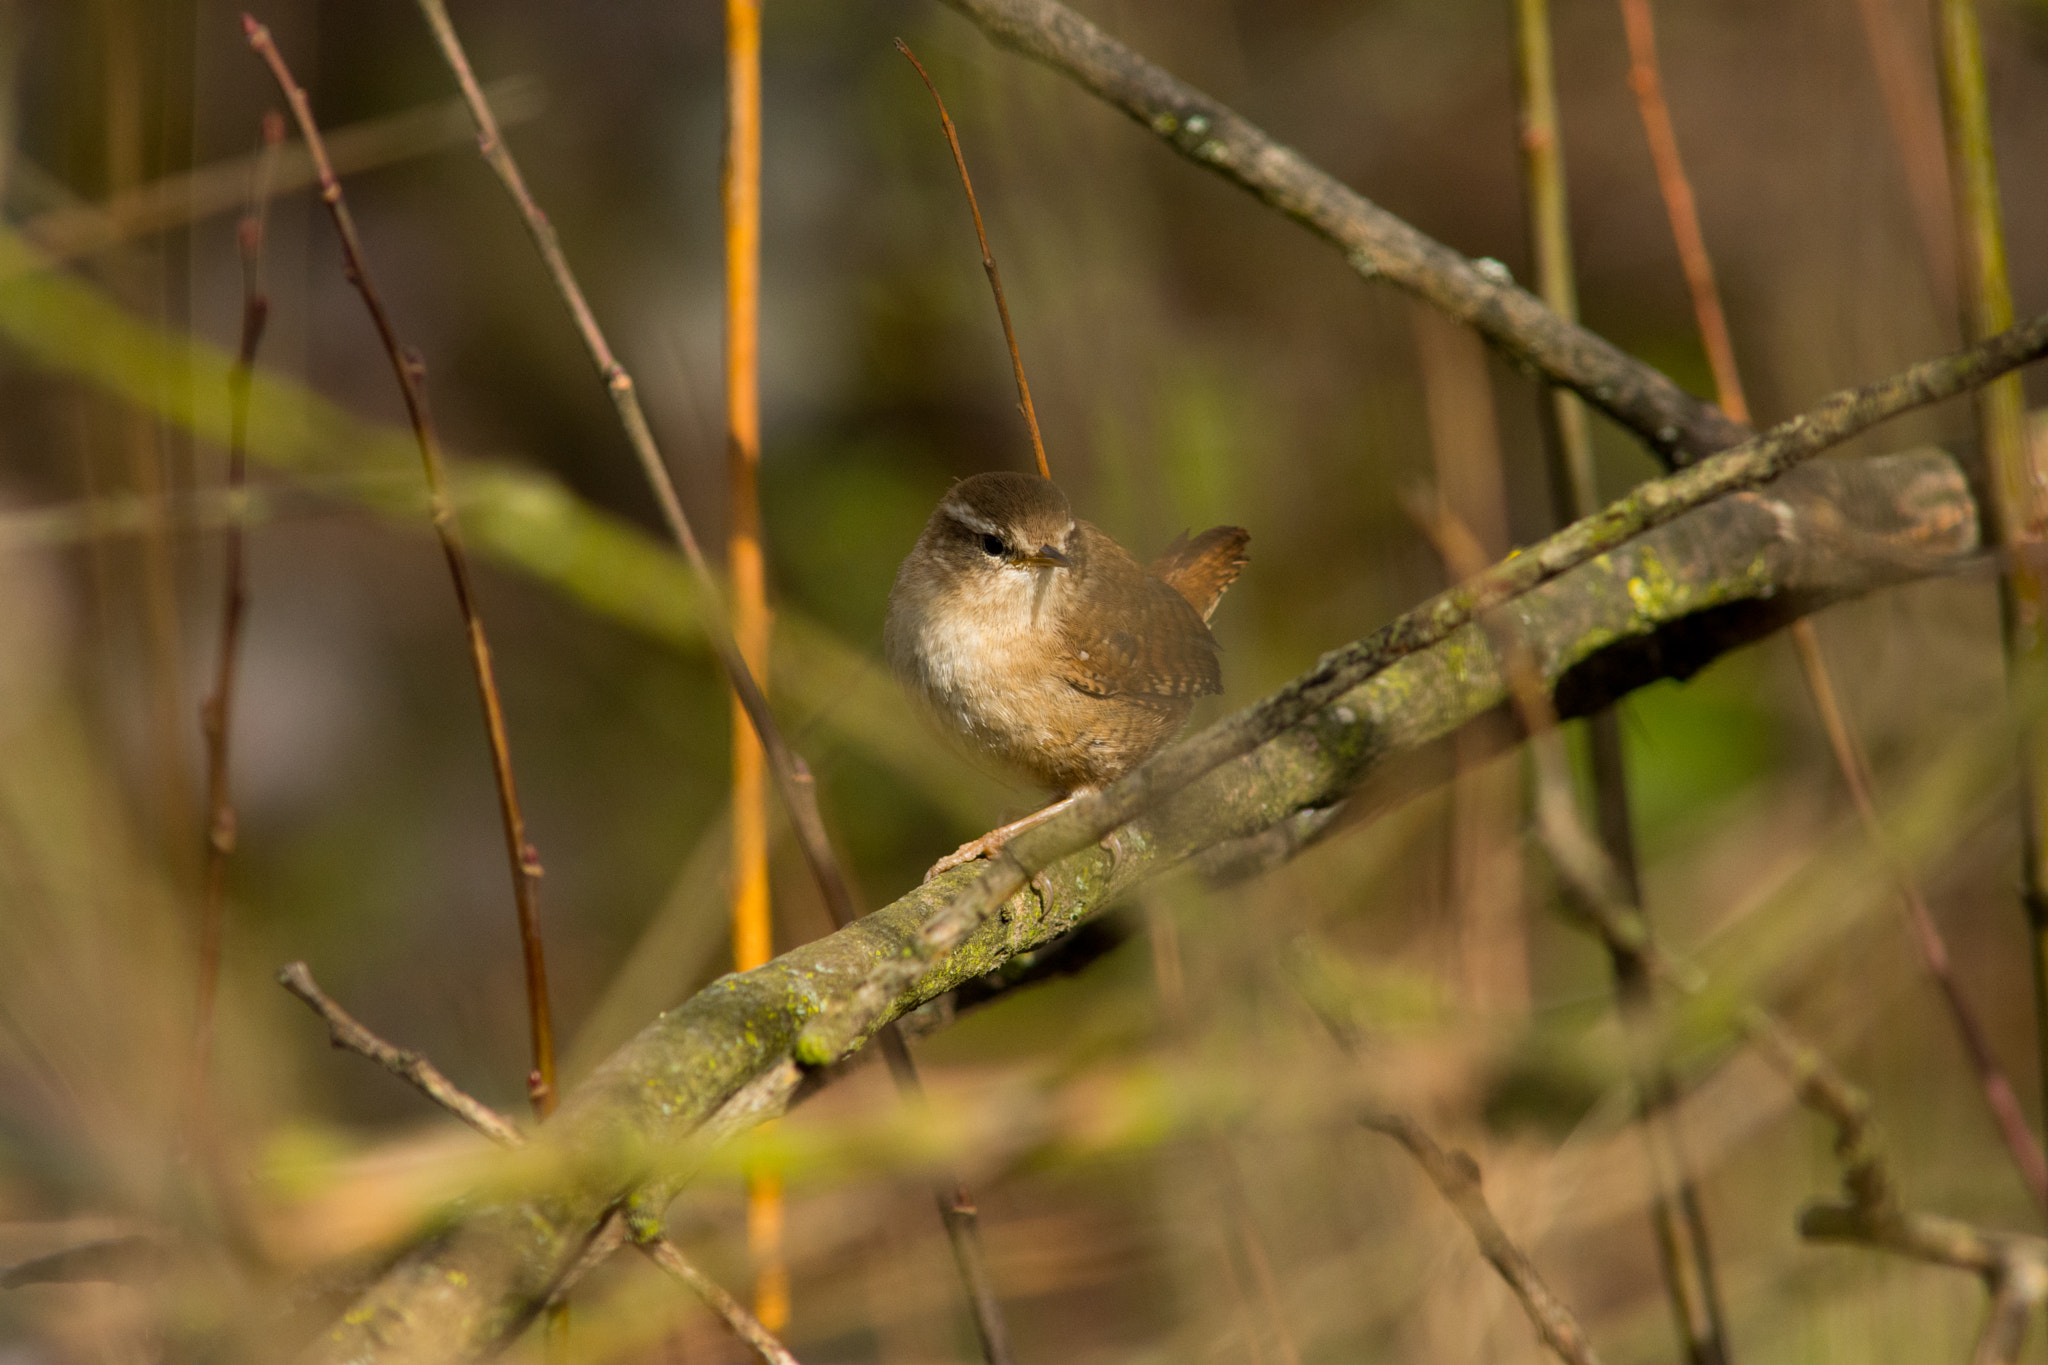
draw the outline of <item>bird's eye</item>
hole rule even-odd
[[[1004,555],[1005,547],[1003,540],[999,536],[992,534],[986,534],[980,537],[981,548],[990,556],[999,558]]]

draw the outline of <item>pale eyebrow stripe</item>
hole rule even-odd
[[[978,533],[1001,536],[1000,529],[990,522],[969,510],[962,504],[950,500],[942,504],[941,510],[954,520]]]

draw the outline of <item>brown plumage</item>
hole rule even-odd
[[[1217,526],[1191,538],[1184,530],[1151,565],[1149,571],[1173,587],[1194,606],[1206,623],[1224,591],[1236,580],[1248,562],[1249,531],[1235,526]]]
[[[890,598],[884,643],[891,669],[946,730],[995,761],[1061,794],[1088,791],[1114,780],[1167,743],[1182,727],[1197,697],[1222,690],[1220,660],[1205,619],[1246,562],[1247,531],[1219,526],[1190,539],[1183,534],[1148,570],[1098,528],[1073,518],[1063,495],[1049,482],[1027,475],[991,472],[964,480],[947,494],[899,571]]]

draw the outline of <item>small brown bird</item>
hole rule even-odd
[[[995,471],[970,477],[949,490],[899,570],[889,600],[884,646],[892,672],[945,729],[982,754],[1060,794],[1052,805],[965,845],[933,867],[931,874],[993,852],[1011,837],[1127,772],[1166,744],[1183,726],[1197,697],[1222,691],[1217,645],[1204,623],[1247,561],[1248,531],[1228,525],[1178,539],[1148,569],[1097,527],[1074,518],[1060,489],[1040,477]]]

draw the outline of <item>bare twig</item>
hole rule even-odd
[[[1019,409],[1027,426],[1039,475],[1050,480],[1049,467],[1019,350],[996,263],[992,253],[956,131],[943,100],[924,66],[901,38],[896,38],[895,46],[911,63],[933,98],[969,204],[980,249],[983,268],[991,286],[1008,347],[1019,397]]]
[[[1925,66],[1925,50],[1909,38],[1899,20],[1896,0],[1857,0],[1857,8],[1890,132],[1902,166],[1914,221],[1937,302],[1952,309],[1956,298],[1956,238],[1950,184],[1941,128],[1939,102]]]
[[[1132,773],[1013,841],[926,922],[907,952],[871,967],[848,1009],[808,1023],[797,1054],[814,1065],[839,1059],[872,1031],[890,1001],[977,929],[1036,872],[1093,843],[1203,775],[1298,723],[1395,661],[1440,641],[1482,613],[1687,510],[1730,492],[1754,487],[1895,414],[1966,391],[2048,350],[2048,315],[2042,315],[1988,343],[1921,365],[1862,389],[1837,393],[1806,413],[1665,479],[1643,485],[1593,517],[1585,518],[1401,616],[1372,635],[1325,655],[1311,672],[1237,715],[1147,761]]]
[[[369,1059],[411,1085],[436,1104],[500,1146],[517,1149],[527,1137],[502,1115],[455,1086],[431,1061],[419,1053],[395,1047],[366,1028],[320,989],[303,960],[289,964],[279,972],[279,983],[314,1010],[328,1026],[332,1045]],[[636,1246],[653,1262],[683,1282],[745,1343],[770,1365],[796,1365],[795,1359],[760,1321],[726,1291],[689,1262],[656,1228],[632,1233]],[[573,1281],[579,1266],[566,1269],[563,1281]],[[605,1251],[602,1237],[593,1240],[593,1250]]]
[[[1551,311],[1570,323],[1577,321],[1577,304],[1548,0],[1514,0],[1516,68],[1520,106],[1519,135],[1531,255],[1536,267],[1538,292]],[[1545,433],[1557,519],[1561,524],[1596,511],[1598,503],[1587,418],[1581,401],[1566,387],[1545,385]]]
[[[1984,1028],[1953,970],[1945,941],[1910,870],[1893,853],[1875,807],[1868,761],[1841,707],[1812,621],[1801,619],[1790,630],[1807,687],[1822,718],[1831,749],[1867,837],[1885,859],[1907,909],[1916,946],[1941,993],[1994,1122],[2025,1185],[2039,1207],[2048,1211],[2048,1161],[2027,1125],[2011,1083],[2000,1068]],[[1631,75],[1681,259],[1692,294],[1699,330],[1713,364],[1720,404],[1731,417],[1746,424],[1750,418],[1709,255],[1667,107],[1663,99],[1649,0],[1621,0],[1631,51]]]
[[[403,346],[370,277],[359,237],[303,89],[296,83],[267,29],[246,13],[242,22],[251,47],[264,60],[290,107],[318,171],[322,197],[340,239],[350,279],[365,303],[392,365],[419,448],[429,490],[432,521],[450,571],[463,620],[486,725],[513,886],[524,961],[533,1061],[529,1090],[537,1114],[544,1117],[554,1108],[557,1096],[553,1038],[539,921],[538,886],[542,871],[537,852],[528,841],[516,789],[502,709],[483,626],[477,610],[469,568],[448,490],[442,457],[426,404],[423,363]]]
[[[764,1324],[719,1285],[690,1262],[670,1240],[660,1239],[637,1243],[652,1262],[684,1284],[720,1317],[735,1335],[769,1365],[798,1365],[796,1359]]]
[[[2048,1268],[2034,1260],[2020,1260],[2005,1265],[1994,1279],[1992,1299],[1973,1359],[1973,1365],[2018,1365],[2030,1319],[2035,1310],[2048,1295]]]
[[[500,125],[476,79],[441,0],[417,0],[455,77],[479,134],[479,150],[511,196],[611,398],[623,430],[662,511],[666,525],[687,560],[697,588],[704,629],[764,749],[800,847],[835,923],[845,924],[855,918],[854,900],[819,813],[813,778],[804,762],[787,744],[752,671],[741,654],[723,605],[724,596],[687,518],[642,409],[633,380],[613,354],[562,249],[551,222],[532,197],[502,137]]]
[[[312,1009],[326,1022],[333,1046],[367,1058],[416,1088],[421,1094],[492,1141],[507,1147],[520,1146],[526,1138],[509,1120],[456,1087],[429,1059],[418,1053],[397,1048],[375,1035],[320,989],[304,961],[294,961],[279,971],[278,982]]]
[[[1131,116],[1190,159],[1217,172],[1336,246],[1358,274],[1406,289],[1474,328],[1507,354],[1577,392],[1658,451],[1682,464],[1737,442],[1744,434],[1717,409],[1683,392],[1666,377],[1550,311],[1541,300],[1509,283],[1497,266],[1468,260],[1356,193],[1219,102],[1184,83],[1055,0],[944,0],[999,42],[1048,65]]]
[[[1734,421],[1746,425],[1749,421],[1724,313],[1689,181],[1684,172],[1657,62],[1654,24],[1649,0],[1620,0],[1630,55],[1629,85],[1634,92],[1674,237],[1723,411]]]
[[[1965,340],[2007,328],[2014,313],[2008,277],[1986,77],[1975,0],[1937,0],[1937,35],[1951,179],[1957,200]],[[2044,613],[2048,613],[2048,574],[2029,554],[2048,533],[2048,471],[2026,436],[2023,389],[2016,378],[1982,387],[1975,400],[2000,548],[2015,552],[2010,571],[2002,577],[2002,621],[2009,683],[2028,686],[2048,668],[2048,632],[2044,632]],[[2029,920],[2036,996],[2036,1047],[2044,1085],[2048,1085],[2048,734],[2038,722],[2028,728],[2020,749],[2023,907]]]
[[[1800,1215],[1800,1232],[1809,1240],[1853,1243],[1891,1252],[1931,1264],[1968,1271],[1988,1278],[1997,1275],[2004,1265],[2022,1260],[2048,1265],[2048,1240],[2021,1234],[1989,1232],[1952,1218],[1902,1211],[1875,1212],[1853,1205],[1812,1205]]]
[[[1480,1251],[1513,1292],[1546,1346],[1569,1365],[1599,1365],[1600,1359],[1573,1310],[1550,1289],[1528,1257],[1501,1226],[1484,1197],[1480,1168],[1466,1152],[1444,1150],[1426,1130],[1409,1116],[1391,1111],[1374,1111],[1361,1116],[1362,1125],[1391,1138],[1407,1150],[1472,1235]]]
[[[205,1076],[211,1054],[225,909],[227,864],[236,843],[236,819],[230,786],[230,730],[247,590],[243,525],[237,517],[245,488],[250,379],[270,307],[262,270],[266,220],[284,128],[283,117],[271,110],[262,117],[261,150],[252,170],[248,206],[237,233],[243,280],[243,304],[239,345],[231,382],[231,432],[226,483],[231,515],[225,531],[221,627],[213,690],[202,706],[201,721],[206,744],[208,833],[199,951],[195,1055],[200,1075]]]

